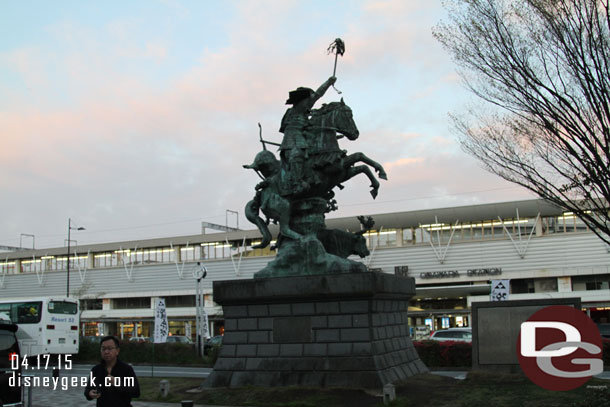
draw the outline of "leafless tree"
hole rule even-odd
[[[434,28],[434,35],[452,55],[466,84],[482,103],[459,114],[452,115],[452,121],[465,151],[480,160],[487,170],[523,187],[577,215],[604,241],[610,245],[610,218],[608,208],[610,200],[610,13],[608,0],[451,0],[444,2],[449,18]]]

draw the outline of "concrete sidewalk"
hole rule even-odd
[[[85,407],[83,406],[95,407],[95,401],[87,401],[84,395],[84,389],[80,387],[70,387],[66,390],[59,389],[55,390],[51,388],[37,387],[32,389],[32,406],[27,405],[28,396],[26,390],[25,402],[26,407],[58,407],[62,406],[71,407]],[[181,403],[165,403],[142,401],[133,400],[132,403],[133,407],[181,407]],[[212,407],[209,405],[195,404],[194,407]],[[223,407],[221,406],[213,406],[216,407]]]
[[[28,396],[27,389],[25,393],[25,397],[26,407],[57,407],[61,406],[74,407],[95,407],[95,401],[87,401],[84,395],[84,388],[79,386],[73,387],[70,386],[65,390],[58,388],[57,389],[42,387],[35,387],[31,388],[32,394],[31,393],[32,406],[27,405]],[[134,400],[132,403],[133,407],[181,407],[181,403],[170,403],[154,402]],[[445,372],[440,371],[431,373],[453,377],[459,380],[465,378],[467,372],[461,371],[453,371]],[[211,407],[211,405],[201,404],[195,404],[195,407]]]

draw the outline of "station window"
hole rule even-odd
[[[42,261],[40,260],[22,260],[21,263],[21,271],[25,273],[32,272],[41,271],[41,266],[40,268]]]
[[[102,310],[103,308],[103,300],[101,299],[81,299],[80,302],[80,309],[83,310]]]
[[[15,267],[15,262],[12,262],[6,261],[2,263],[0,263],[0,275],[14,273]]]
[[[377,247],[393,247],[397,245],[397,233],[396,229],[383,229],[379,231],[373,230],[364,233],[363,235],[367,242],[367,246],[371,249]]]
[[[512,279],[510,282],[511,290],[511,294],[535,293],[534,283],[534,279]]]
[[[221,258],[230,257],[231,253],[231,245],[224,242],[212,242],[206,243],[201,244],[202,252],[202,257],[205,259],[217,259]]]
[[[253,246],[260,244],[261,242],[260,240],[256,240],[248,243],[246,243],[246,247],[244,253],[243,251],[243,256],[247,257],[264,256],[272,256],[276,254],[276,250],[271,250],[271,246],[275,245],[276,241],[271,241],[267,247],[254,249]]]
[[[181,296],[165,296],[166,307],[170,308],[177,307],[196,307],[195,295],[183,295]]]
[[[524,279],[514,279],[510,281],[511,290],[511,294],[537,293],[546,292],[557,292],[558,290],[557,278],[553,277],[552,278]]]
[[[184,247],[180,248],[180,257],[181,261],[185,262],[198,260],[199,256],[197,252],[197,248],[195,247]]]
[[[411,228],[406,228],[402,229],[402,238],[403,244],[410,243],[414,243],[414,230]]]
[[[112,300],[113,304],[113,309],[147,309],[151,308],[151,301],[150,297],[133,297],[131,298],[117,298]]]
[[[573,291],[585,291],[602,290],[606,290],[610,288],[610,274],[600,274],[598,275],[574,276],[571,278]]]

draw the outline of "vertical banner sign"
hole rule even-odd
[[[208,316],[204,309],[202,307],[202,334],[203,338],[208,339],[210,338],[209,327],[209,323]]]
[[[155,318],[154,339],[154,343],[165,343],[169,332],[169,329],[164,298],[157,298],[155,305]]]
[[[490,301],[505,301],[509,299],[510,280],[505,279],[503,280],[492,280],[491,285]]]
[[[191,323],[192,322],[188,321],[186,322],[185,323],[185,336],[190,339],[191,339],[192,335],[192,328]]]

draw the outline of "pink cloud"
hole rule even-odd
[[[395,170],[403,169],[403,167],[408,167],[425,161],[425,157],[413,157],[411,158],[402,158],[396,161],[391,162],[387,162],[383,164],[384,167],[388,173],[392,173]]]

